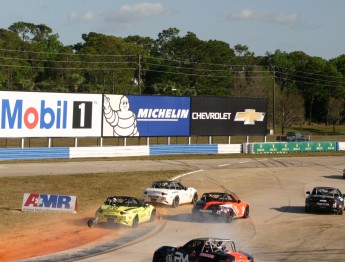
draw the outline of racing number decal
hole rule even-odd
[[[184,257],[184,254],[181,252],[176,252],[174,258],[174,262],[189,262],[188,258],[188,254],[187,253]]]
[[[92,128],[92,102],[90,101],[74,101],[73,104],[73,128]]]

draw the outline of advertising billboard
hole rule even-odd
[[[162,136],[189,136],[190,128],[190,97],[156,96],[122,95],[104,95],[103,112],[103,131],[102,136],[106,137],[110,136],[121,137],[139,136],[143,137]]]
[[[225,97],[191,97],[191,131],[190,135],[221,136],[239,136],[262,135],[266,135],[267,129],[267,99],[259,98],[247,98]]]
[[[75,213],[78,211],[77,196],[63,195],[48,194],[30,193],[24,193],[22,204],[22,211],[40,211],[49,212],[47,211],[58,212]]]
[[[0,91],[0,137],[18,137],[22,138],[27,137],[99,137],[101,134],[102,98],[101,94],[62,93],[34,92],[16,92]]]

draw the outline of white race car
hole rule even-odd
[[[168,205],[170,205],[175,208],[180,204],[190,203],[194,204],[198,200],[198,196],[196,188],[182,186],[182,184],[176,181],[170,180],[165,180],[163,181],[157,181],[153,182],[152,187],[146,189],[143,194],[143,201],[146,203],[158,203]]]

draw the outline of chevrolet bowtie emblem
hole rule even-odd
[[[237,112],[235,117],[234,121],[243,121],[244,123],[244,125],[254,125],[255,123],[255,121],[263,121],[265,116],[265,113],[263,112],[256,112],[255,109],[246,109],[245,112]]]

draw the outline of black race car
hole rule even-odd
[[[194,239],[182,246],[178,247],[165,246],[161,247],[154,252],[153,258],[153,262],[180,261],[196,262],[219,261],[225,261],[229,262],[242,261],[254,262],[253,256],[242,251],[237,250],[234,242],[228,239],[212,238],[197,238],[199,239]]]
[[[306,192],[307,196],[305,202],[305,211],[309,213],[312,210],[323,210],[333,212],[337,213],[335,214],[343,215],[344,205],[344,196],[340,191],[339,189],[332,187],[316,187],[311,191],[313,192],[308,191]]]

